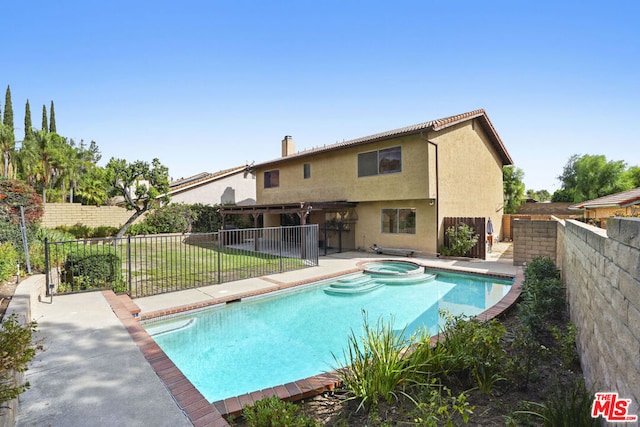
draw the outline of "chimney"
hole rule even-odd
[[[282,141],[282,157],[285,157],[295,153],[295,145],[292,137],[288,135],[287,134]]]

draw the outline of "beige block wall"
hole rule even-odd
[[[91,227],[107,226],[120,227],[133,215],[133,212],[121,207],[113,206],[85,206],[75,203],[47,203],[43,205],[44,209],[42,220],[42,225],[49,228],[54,228],[58,226],[71,226],[79,224]]]
[[[558,226],[556,221],[540,220],[517,220],[513,222],[513,264],[520,266],[530,262],[537,257],[549,257],[557,263],[557,244]]]
[[[540,256],[555,256],[556,263],[561,269],[563,281],[566,287],[571,319],[578,329],[577,342],[587,386],[597,392],[618,392],[620,397],[632,400],[631,414],[638,414],[640,406],[640,218],[609,218],[606,230],[572,220],[538,221],[514,221],[514,264],[530,259],[535,252]]]
[[[640,218],[609,218],[606,231],[568,219],[562,233],[564,250],[561,266],[567,289],[571,318],[578,328],[578,345],[587,385],[597,391],[614,391],[619,393],[620,397],[632,400],[631,413],[638,414],[640,399]]]

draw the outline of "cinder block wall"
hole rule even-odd
[[[42,220],[42,225],[49,228],[53,228],[62,225],[71,226],[80,224],[91,227],[107,226],[120,227],[132,216],[133,212],[121,207],[113,206],[84,206],[80,204],[72,203],[47,203],[43,205],[44,209]]]
[[[593,387],[594,391],[617,391],[621,398],[632,399],[631,414],[637,414],[640,402],[640,218],[608,218],[607,231],[575,221],[567,220],[564,226],[560,223],[563,252],[561,267],[567,289],[571,318],[578,328],[578,344],[583,369],[588,387]]]
[[[530,262],[533,258],[544,256],[552,258],[555,262],[557,259],[557,242],[558,226],[556,221],[542,220],[517,220],[513,222],[513,261],[514,265],[523,265]]]

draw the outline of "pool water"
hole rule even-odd
[[[145,328],[172,361],[205,397],[212,402],[313,376],[339,367],[351,331],[360,332],[365,310],[371,323],[380,317],[392,321],[398,332],[406,327],[405,334],[410,335],[422,326],[434,334],[438,332],[439,310],[446,310],[452,314],[476,315],[498,302],[509,290],[513,281],[436,271],[437,277],[430,281],[402,286],[382,286],[363,294],[333,295],[323,292],[332,282],[326,281],[300,289],[288,291],[226,305],[171,319],[145,324]],[[362,272],[352,277],[357,281]]]

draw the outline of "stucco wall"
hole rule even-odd
[[[445,217],[491,217],[494,227],[494,236],[501,237],[503,205],[502,161],[481,126],[473,120],[438,131],[429,131],[303,157],[284,158],[274,163],[256,167],[257,204],[291,203],[305,201],[327,201],[344,200],[358,203],[358,216],[356,242],[357,247],[367,247],[374,243],[396,247],[407,247],[434,254],[444,239],[443,221]],[[402,172],[358,178],[358,154],[396,146],[402,146]],[[422,224],[414,236],[381,234],[381,209],[385,207],[417,207],[417,221],[430,220],[431,224]],[[264,171],[279,170],[279,187],[264,189]],[[303,175],[305,162],[310,165],[311,177],[305,180]],[[386,206],[374,205],[383,202]]]
[[[409,248],[421,251],[423,255],[433,255],[437,252],[435,236],[435,205],[430,205],[427,200],[404,200],[402,201],[394,201],[359,203],[356,209],[358,220],[355,225],[355,242],[357,248],[364,249],[371,247],[374,243],[383,247]],[[403,208],[416,208],[416,234],[408,234],[382,233],[381,214],[382,209],[400,209]]]
[[[637,214],[639,209],[638,206],[629,206],[624,208],[618,207],[599,208],[591,209],[586,209],[584,212],[584,218],[606,218],[614,216],[619,216],[623,215],[630,216],[634,214],[638,215]]]
[[[429,133],[429,139],[437,144],[438,170],[438,204],[440,235],[439,240],[443,241],[445,231],[442,227],[443,217],[482,217],[491,218],[493,223],[495,236],[502,236],[503,194],[503,186],[502,163],[482,128],[471,121],[463,123],[440,132]]]
[[[215,205],[220,204],[253,205],[256,200],[256,182],[254,174],[245,174],[242,172],[230,176],[201,184],[178,190],[171,194],[171,202],[175,203]]]
[[[70,226],[80,224],[91,227],[107,226],[120,227],[133,215],[133,212],[121,207],[113,206],[85,206],[75,203],[47,203],[43,205],[44,209],[42,220],[42,225],[49,228],[52,228],[63,225]]]
[[[422,141],[417,135],[412,135],[331,152],[322,153],[311,157],[292,159],[266,168],[260,167],[256,169],[256,183],[257,199],[259,204],[284,203],[306,201],[332,201],[337,200],[364,201],[414,199],[428,198],[428,175],[426,142]],[[402,172],[363,177],[358,177],[358,154],[397,146],[402,146]],[[264,171],[279,170],[279,186],[275,188],[264,188]],[[304,180],[303,167],[305,163],[310,164],[310,178]]]
[[[566,284],[572,321],[578,326],[578,343],[583,368],[588,385],[593,387],[595,391],[617,391],[622,398],[632,399],[631,413],[638,413],[640,398],[640,218],[608,218],[607,231],[567,219],[563,235],[564,254],[561,266]]]

